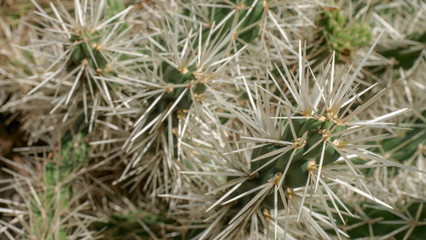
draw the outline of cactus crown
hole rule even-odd
[[[321,32],[323,37],[324,37],[329,49],[336,52],[336,57],[338,60],[342,60],[345,58],[349,58],[357,48],[362,47],[368,45],[371,39],[371,31],[368,25],[360,23],[347,23],[340,9],[328,8],[319,16],[318,26],[323,29]]]

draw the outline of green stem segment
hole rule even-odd
[[[261,159],[251,163],[251,172],[257,171],[251,180],[246,181],[232,196],[236,196],[268,182],[277,174],[284,173],[286,168],[288,167],[286,174],[285,172],[282,188],[295,188],[305,186],[309,175],[308,162],[314,162],[318,165],[320,164],[323,146],[324,150],[322,165],[333,164],[341,155],[332,147],[330,142],[334,141],[338,137],[327,137],[330,135],[346,129],[346,127],[337,125],[329,120],[322,121],[315,119],[300,118],[291,120],[295,131],[296,139],[294,137],[290,127],[287,122],[285,130],[280,140],[282,140],[294,143],[294,147],[285,152],[263,158],[260,157],[272,152],[289,146],[266,145],[253,150],[251,159]],[[273,197],[272,193],[264,199],[264,206],[272,208]],[[239,201],[244,204],[251,200],[251,196],[246,196]],[[304,134],[306,134],[306,142],[298,143]],[[267,165],[273,158],[277,159]]]

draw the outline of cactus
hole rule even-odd
[[[114,0],[62,0],[58,1],[32,0],[32,7],[20,0],[16,4],[2,3],[0,24],[0,115],[17,119],[24,134],[13,140],[15,145],[1,161],[6,163],[1,171],[0,192],[0,238],[15,239],[233,239],[317,239],[374,238],[421,239],[423,233],[425,188],[424,149],[425,142],[424,75],[424,6],[417,1],[406,1],[402,4],[388,1],[309,2],[274,0],[160,0],[156,1]]]
[[[411,68],[417,60],[421,57],[422,51],[421,45],[425,46],[426,42],[426,32],[421,33],[413,33],[406,37],[406,42],[409,42],[409,44],[405,43],[398,43],[391,47],[379,46],[377,52],[385,57],[389,59],[394,60],[394,65],[393,67],[397,69],[401,66],[405,71]]]
[[[351,238],[360,238],[368,236],[378,238],[411,239],[419,240],[424,238],[425,231],[424,226],[426,223],[426,211],[424,207],[424,202],[411,202],[405,206],[399,207],[399,211],[390,210],[388,209],[371,207],[367,205],[361,209],[357,208],[359,213],[363,213],[359,219],[355,218],[348,218],[346,224],[349,227],[347,231]]]
[[[110,30],[99,30],[95,31],[92,29],[83,29],[79,32],[77,31],[70,36],[72,37],[68,40],[72,43],[72,48],[70,56],[67,65],[68,72],[71,72],[79,66],[88,64],[88,65],[93,71],[97,73],[96,75],[102,75],[111,71],[111,69],[106,69],[109,61],[105,58],[105,54],[100,51],[101,46],[100,43],[103,40],[104,36]],[[108,0],[104,15],[107,19],[112,19],[119,13],[125,9],[124,5],[120,2],[115,0]],[[125,30],[128,26],[127,22],[119,25],[118,30],[114,30],[119,34]],[[117,22],[116,18],[112,23]]]
[[[72,187],[69,183],[71,174],[84,165],[87,160],[89,152],[89,147],[85,140],[82,132],[78,132],[74,139],[69,131],[63,138],[62,148],[60,154],[46,164],[45,175],[44,177],[46,188],[39,193],[38,197],[43,205],[42,209],[34,200],[31,206],[34,218],[34,234],[42,238],[51,240],[56,239],[67,239],[67,235],[72,235],[71,229],[64,224],[55,225],[62,221],[68,208],[72,202],[73,194],[74,196]],[[47,235],[44,228],[49,229]],[[58,232],[53,231],[59,227]],[[43,215],[47,213],[47,218]]]
[[[246,0],[242,1],[233,0],[229,2],[235,5],[234,9],[238,12],[236,16],[232,16],[226,21],[223,28],[231,30],[234,23],[237,22],[239,25],[235,32],[235,38],[239,38],[244,44],[251,43],[254,39],[258,37],[259,33],[259,28],[258,24],[262,17],[264,10],[263,5],[263,1],[258,1],[254,5],[255,1],[251,0],[250,1]],[[231,12],[232,8],[226,7],[217,9],[210,8],[215,11],[213,16],[214,21],[218,24]],[[238,20],[233,18],[238,17]]]
[[[16,231],[13,236],[19,239],[34,239],[63,240],[71,238],[79,238],[88,234],[93,237],[94,235],[85,231],[81,226],[89,223],[94,220],[84,214],[84,209],[87,203],[80,202],[81,196],[85,194],[85,191],[74,189],[78,171],[87,163],[89,151],[89,147],[83,135],[86,130],[82,128],[76,128],[73,132],[69,131],[64,135],[62,143],[62,148],[56,153],[51,152],[48,157],[45,155],[41,164],[34,159],[41,158],[35,154],[30,152],[25,157],[22,151],[19,157],[32,162],[35,166],[44,167],[42,174],[38,174],[33,171],[38,168],[32,169],[2,158],[8,163],[12,163],[15,167],[19,167],[22,175],[17,175],[15,180],[11,182],[10,186],[14,188],[18,197],[13,201],[8,214],[19,218],[19,223],[22,229],[21,231]],[[8,231],[5,235],[12,236]],[[76,208],[76,204],[81,206]]]
[[[190,229],[183,230],[179,229],[180,223],[173,220],[173,218],[167,218],[167,213],[154,213],[144,209],[140,209],[133,212],[126,213],[118,212],[112,213],[110,217],[108,217],[92,224],[92,228],[100,231],[104,239],[111,239],[109,240],[118,239],[129,240],[137,238],[140,239],[164,239],[166,238],[178,240],[189,239],[193,238],[199,231],[198,229]],[[169,236],[174,236],[173,238]]]
[[[166,175],[176,170],[165,166],[162,162],[175,162],[181,152],[178,147],[181,136],[177,134],[178,129],[182,127],[184,120],[188,115],[189,110],[194,106],[194,100],[201,103],[210,78],[221,74],[218,67],[207,67],[205,61],[216,62],[239,50],[243,46],[239,41],[234,49],[232,42],[237,38],[245,42],[252,42],[258,34],[258,27],[256,23],[260,21],[263,11],[262,1],[232,2],[226,2],[224,8],[207,8],[207,15],[208,19],[221,26],[214,29],[212,23],[206,27],[200,27],[183,17],[165,18],[161,24],[167,29],[153,36],[154,46],[144,45],[141,51],[148,55],[155,56],[164,51],[168,59],[154,57],[146,61],[147,69],[143,74],[155,79],[154,84],[144,84],[143,89],[148,93],[142,97],[144,111],[136,122],[131,134],[124,144],[126,151],[132,153],[132,162],[141,162],[141,164],[134,164],[133,168],[140,166],[146,167],[153,155],[158,161],[149,167],[161,170],[162,176],[148,177],[152,179],[168,179]],[[128,179],[133,180],[128,168],[122,175],[120,182]],[[187,28],[195,29],[194,39],[189,39]],[[186,17],[192,17],[190,7],[186,7],[183,12]],[[184,59],[175,55],[168,56],[170,51],[179,51],[181,56],[185,56]],[[140,143],[149,142],[148,148],[140,148]],[[222,24],[220,23],[223,17],[227,15],[231,16]],[[179,29],[174,25],[184,25],[184,29]],[[173,184],[169,184],[166,189],[173,188]],[[235,13],[231,12],[230,7],[235,8]],[[138,178],[138,182],[143,181],[145,178]],[[167,148],[167,152],[158,150]],[[151,187],[157,183],[150,183]],[[155,174],[152,170],[150,174]],[[156,191],[148,187],[151,191]]]
[[[390,160],[399,162],[403,164],[408,164],[408,162],[412,162],[418,151],[422,146],[426,145],[426,139],[425,130],[423,125],[424,121],[420,118],[414,120],[406,123],[408,129],[398,130],[395,134],[377,142],[368,142],[367,144],[378,146],[371,150],[378,154],[383,154],[386,158]],[[388,167],[388,173],[393,175],[398,174],[400,167]],[[363,170],[363,172],[366,176],[371,177],[374,173],[376,169],[369,169],[367,170]],[[355,159],[353,163],[360,163],[363,161],[360,159]],[[425,117],[425,110],[422,114],[423,117]]]
[[[248,191],[256,186],[264,184],[275,175],[283,172],[287,172],[282,183],[283,188],[298,188],[306,185],[309,173],[309,164],[323,165],[323,166],[334,163],[341,155],[328,143],[326,143],[323,156],[321,156],[322,149],[321,145],[316,145],[316,143],[328,135],[335,134],[347,128],[344,126],[339,126],[333,123],[333,119],[327,119],[319,117],[318,119],[314,119],[310,118],[306,119],[301,118],[291,121],[297,137],[295,140],[291,132],[290,125],[287,123],[283,134],[280,139],[287,142],[292,142],[300,145],[294,153],[288,152],[280,156],[272,164],[268,164],[272,159],[276,158],[275,155],[270,157],[261,157],[267,154],[278,150],[284,146],[268,145],[260,147],[254,149],[251,156],[252,162],[250,172],[259,172],[253,178],[245,182],[233,195],[236,196]],[[247,204],[252,197],[248,196],[241,199],[242,205]],[[271,203],[274,196],[270,195],[265,198],[265,202]],[[304,137],[306,142],[297,142]],[[332,137],[331,141],[337,140],[337,137]],[[258,171],[256,171],[266,164],[267,166]],[[273,205],[265,205],[270,208],[273,208]]]
[[[238,48],[241,48],[245,44],[250,44],[259,36],[259,25],[264,13],[264,1],[242,0],[232,0],[230,1],[223,1],[220,7],[208,7],[208,13],[207,17],[210,21],[206,28],[203,30],[202,39],[204,41],[208,38],[210,27],[212,27],[213,21],[217,27],[220,23],[222,31],[218,34],[226,34],[233,33],[233,39],[238,39]],[[188,16],[192,14],[191,10],[187,8],[184,12]],[[217,37],[215,33],[212,38]],[[226,22],[222,21],[226,19]]]
[[[68,115],[83,109],[87,123],[90,118],[97,116],[96,111],[89,115],[89,106],[102,105],[113,107],[111,95],[115,94],[113,86],[122,86],[116,82],[108,83],[102,78],[108,75],[117,76],[117,66],[134,56],[125,55],[125,42],[129,36],[129,24],[124,20],[131,9],[124,9],[124,5],[120,1],[112,0],[103,0],[96,3],[92,2],[81,5],[78,1],[74,1],[76,10],[67,10],[63,3],[50,4],[50,8],[53,13],[54,17],[50,16],[49,11],[43,10],[41,6],[34,2],[38,12],[38,25],[33,26],[43,38],[39,40],[44,43],[27,47],[34,57],[43,59],[50,65],[37,74],[50,77],[40,82],[27,94],[32,95],[38,93],[53,98],[51,112],[68,112],[64,117],[64,121],[72,115]],[[90,130],[94,127],[92,118]],[[59,53],[59,56],[51,55],[51,53]],[[62,22],[58,26],[57,21]]]
[[[322,29],[321,33],[323,38],[325,38],[325,41],[331,51],[335,51],[338,60],[342,60],[350,58],[356,49],[368,45],[371,39],[371,31],[368,25],[359,23],[347,23],[346,20],[342,14],[340,9],[329,8],[324,10],[324,12],[319,16],[318,26]]]
[[[220,32],[219,30],[212,34],[210,29],[204,29],[202,32],[202,40],[196,39],[196,44],[193,46],[195,50],[206,42],[208,38],[214,39],[215,38],[223,39],[234,30],[235,38],[239,38],[246,43],[250,43],[258,36],[259,28],[256,24],[261,20],[263,9],[262,2],[258,1],[254,6],[255,1],[243,1],[238,4],[236,0],[232,0],[226,5],[222,8],[209,8],[208,17],[213,19],[216,24],[218,24],[227,16],[232,13],[231,12],[232,7],[239,13],[231,15],[223,25]],[[167,84],[188,84],[192,81],[196,80],[196,73],[200,71],[195,64],[188,66],[180,66],[178,70],[166,62],[162,62],[161,68],[162,70],[163,81]],[[181,88],[167,92],[160,103],[158,108],[154,112],[154,116],[163,111],[164,111],[169,104],[175,102],[183,91],[183,89]],[[186,93],[181,103],[179,103],[181,110],[188,110],[192,100],[190,95]],[[195,94],[201,94],[205,91],[206,87],[204,83],[198,83],[192,86]],[[190,14],[190,9],[185,9],[186,16]],[[160,43],[164,42],[164,39],[159,38],[158,41]],[[234,29],[235,25],[239,25],[238,29]],[[219,33],[223,36],[218,36]]]
[[[68,70],[70,72],[75,69],[82,64],[88,64],[88,66],[95,70],[100,69],[100,71],[104,71],[105,67],[106,67],[107,61],[102,55],[96,48],[96,41],[99,37],[100,32],[96,32],[93,34],[88,33],[83,36],[79,35],[72,35],[70,41],[77,45],[73,49],[71,53],[69,65]]]
[[[163,224],[166,219],[163,219],[163,215],[154,214],[144,210],[140,210],[136,212],[126,213],[114,213],[108,218],[103,221],[93,223],[93,228],[98,230],[102,232],[104,239],[119,239],[128,240],[133,239],[137,236],[139,239],[143,239],[158,238],[157,234],[161,233],[162,229],[161,224]]]
[[[221,232],[202,232],[199,236],[210,236],[217,234],[220,239],[243,237],[243,233],[254,227],[270,237],[267,224],[270,213],[261,215],[256,211],[276,212],[304,212],[300,205],[291,206],[291,202],[297,199],[302,206],[308,196],[324,190],[318,189],[330,189],[325,180],[333,178],[334,167],[343,165],[347,172],[353,167],[349,161],[350,155],[372,156],[365,147],[349,141],[345,135],[354,135],[362,126],[363,122],[349,120],[368,107],[371,101],[357,106],[351,113],[346,113],[350,106],[337,100],[343,96],[349,97],[341,89],[349,90],[350,81],[340,79],[331,86],[327,87],[327,82],[321,93],[317,93],[329,101],[324,102],[312,100],[316,94],[309,94],[316,88],[311,88],[306,76],[300,80],[290,75],[287,67],[283,66],[285,72],[289,78],[284,81],[292,95],[292,101],[287,98],[279,100],[273,92],[256,85],[246,85],[248,101],[253,107],[240,112],[240,107],[229,105],[220,106],[225,110],[235,115],[238,127],[242,129],[240,138],[247,141],[235,140],[228,143],[210,143],[218,148],[219,155],[210,168],[201,165],[209,156],[198,157],[189,167],[187,174],[202,175],[217,168],[217,176],[228,176],[224,179],[220,180],[215,177],[196,180],[217,183],[216,188],[212,187],[208,194],[216,193],[215,201],[208,202],[206,208],[210,211],[220,205],[224,205],[216,214],[222,216],[222,220],[228,223],[230,227],[223,227]],[[327,213],[330,223],[338,235],[339,233],[329,209]],[[234,135],[239,131],[235,130],[229,132],[217,133],[212,135]],[[219,118],[212,129],[221,129]],[[295,193],[295,189],[306,188],[303,193]],[[277,81],[271,76],[273,82],[280,87]],[[278,69],[279,74],[285,79],[282,72]],[[300,89],[296,89],[296,83],[300,84]],[[223,156],[219,153],[235,154]],[[377,157],[377,161],[388,162]],[[260,97],[254,101],[254,94]],[[315,78],[325,80],[325,76]],[[350,149],[360,149],[358,153]],[[303,60],[299,67],[304,68]],[[213,225],[220,225],[215,220]],[[325,201],[320,198],[314,201]],[[275,229],[279,228],[275,221]],[[333,93],[340,90],[338,94]]]
[[[380,150],[384,152],[388,157],[388,158],[396,161],[403,162],[411,159],[417,150],[419,145],[426,145],[426,136],[424,127],[422,126],[423,120],[418,118],[415,122],[411,123],[415,127],[411,127],[410,130],[400,131],[400,134],[394,137],[386,139],[381,142],[381,146]],[[422,114],[423,117],[426,117],[426,110]]]

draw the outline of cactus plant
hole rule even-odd
[[[84,192],[73,188],[77,172],[86,162],[88,155],[89,147],[81,132],[77,130],[77,135],[74,137],[72,132],[68,131],[65,135],[62,142],[62,149],[56,154],[51,152],[49,158],[41,159],[49,162],[42,162],[40,166],[44,167],[41,178],[25,184],[19,183],[24,179],[40,178],[40,174],[34,174],[32,169],[28,169],[21,166],[24,176],[18,176],[14,183],[11,184],[23,200],[23,202],[19,204],[14,203],[11,207],[11,212],[19,222],[20,226],[26,231],[15,231],[16,237],[24,239],[67,239],[71,237],[77,238],[87,234],[86,229],[82,224],[88,224],[91,222],[90,217],[85,216],[82,210],[87,203],[83,203],[80,207],[74,209]],[[37,155],[28,154],[28,159],[37,159]]]
[[[423,226],[426,224],[425,219],[425,215],[426,213],[423,206],[424,202],[412,202],[407,205],[400,207],[398,212],[387,209],[376,208],[367,206],[361,210],[360,208],[356,209],[363,215],[361,219],[349,218],[347,223],[348,227],[348,234],[353,238],[358,238],[367,236],[374,237],[388,238],[392,237],[396,239],[422,239],[425,233]]]
[[[215,135],[230,135],[237,139],[226,144],[212,143],[219,153],[216,160],[205,167],[202,159],[209,156],[195,157],[186,173],[197,176],[211,175],[207,172],[217,171],[211,178],[194,180],[195,182],[202,181],[215,182],[217,185],[208,189],[208,194],[216,194],[216,201],[207,201],[207,212],[220,205],[226,206],[216,212],[230,225],[221,231],[199,233],[203,237],[216,235],[221,239],[243,237],[246,231],[253,231],[253,227],[271,237],[266,229],[268,219],[257,211],[275,212],[274,219],[286,212],[302,212],[305,198],[320,191],[318,200],[324,202],[323,194],[327,194],[337,211],[338,198],[329,193],[328,180],[333,180],[334,167],[343,164],[347,167],[348,174],[353,172],[355,179],[357,166],[353,166],[349,159],[356,155],[366,158],[373,158],[379,162],[390,164],[390,162],[371,153],[353,140],[346,139],[342,136],[353,134],[376,120],[374,119],[363,122],[359,120],[351,121],[385,91],[348,113],[349,108],[360,94],[356,94],[349,88],[357,73],[347,80],[337,80],[331,87],[324,83],[322,89],[311,88],[307,76],[296,78],[290,76],[288,68],[284,67],[288,77],[285,81],[284,73],[280,73],[284,82],[289,88],[295,103],[291,102],[287,99],[277,99],[274,94],[256,84],[246,86],[251,108],[242,110],[221,100],[222,107],[236,116],[240,133],[236,136],[237,130],[227,133],[225,129]],[[329,220],[337,235],[341,234],[337,228],[328,206],[323,206],[328,215]],[[293,189],[305,187],[305,193],[295,194]],[[403,111],[403,110],[376,119],[386,119]],[[296,198],[299,205],[291,206],[290,202]],[[280,85],[272,76],[271,84]],[[327,101],[323,102],[315,96],[323,96]],[[218,119],[214,129],[221,129]],[[220,222],[212,221],[212,225],[217,226]],[[300,89],[295,89],[296,83],[300,83]],[[298,67],[304,68],[302,59]],[[322,91],[317,94],[310,94],[310,92]],[[358,180],[361,187],[366,184]],[[314,235],[323,236],[320,231]],[[332,164],[339,159],[340,164]],[[217,180],[217,176],[227,176]],[[326,76],[316,77],[325,80]],[[329,74],[334,77],[333,69]],[[338,177],[333,183],[339,183]],[[278,225],[275,221],[275,227],[275,231]]]
[[[242,46],[240,41],[235,49],[232,44],[236,37],[245,43],[252,42],[258,33],[256,23],[261,19],[263,8],[260,1],[255,1],[250,4],[246,2],[232,2],[222,8],[208,8],[207,18],[218,25],[210,24],[206,27],[198,26],[182,17],[166,18],[160,24],[166,28],[152,39],[153,44],[144,46],[142,51],[149,55],[153,56],[147,63],[144,74],[148,78],[153,78],[152,82],[144,82],[142,87],[145,94],[141,95],[144,111],[136,121],[129,137],[124,144],[126,151],[131,154],[132,168],[142,167],[152,169],[142,174],[138,174],[135,179],[135,171],[130,168],[126,168],[118,182],[130,179],[130,182],[150,181],[144,187],[154,192],[163,187],[166,194],[174,188],[172,184],[164,184],[169,181],[174,182],[168,175],[177,175],[172,163],[180,158],[179,143],[184,132],[178,133],[178,129],[184,129],[183,124],[190,116],[189,112],[194,108],[195,102],[201,102],[210,79],[220,76],[223,69],[234,58],[227,55],[240,51]],[[184,9],[184,14],[189,17],[198,13],[190,12],[191,5]],[[227,21],[218,21],[228,15]],[[142,102],[137,98],[132,98],[133,101]],[[163,53],[165,57],[158,57],[159,53]],[[230,7],[235,8],[235,12],[228,9]],[[185,28],[179,28],[174,25],[181,25]],[[159,159],[153,162],[152,158]],[[170,55],[169,51],[175,53]]]
[[[69,184],[71,174],[77,172],[75,171],[83,165],[88,156],[88,145],[84,141],[84,136],[80,133],[73,139],[68,132],[63,141],[63,146],[59,155],[50,162],[46,163],[45,178],[46,189],[42,190],[31,204],[31,209],[33,213],[34,234],[40,238],[49,239],[66,239],[68,235],[74,235],[68,231],[73,228],[60,223],[66,216],[65,214],[74,196],[72,188]],[[48,230],[46,233],[46,227]]]
[[[330,50],[329,52],[335,51],[338,60],[343,60],[351,57],[353,53],[356,49],[360,47],[367,46],[371,39],[371,31],[368,25],[359,23],[347,23],[347,21],[343,15],[340,9],[332,8],[326,8],[319,18],[318,25],[321,29],[321,33]]]
[[[2,3],[0,23],[0,114],[19,123],[20,139],[10,137],[12,129],[7,129],[7,136],[0,139],[0,146],[14,142],[7,155],[1,156],[2,166],[0,186],[0,238],[17,239],[327,239],[373,238],[421,239],[423,233],[425,189],[424,147],[425,143],[424,72],[424,4],[414,1],[323,1],[309,2],[274,0],[166,0],[150,1],[128,0],[60,0],[56,1],[32,0],[30,5],[22,1]]]
[[[34,27],[42,37],[37,44],[24,47],[36,57],[44,58],[51,62],[39,75],[48,77],[36,85],[28,94],[34,94],[39,91],[46,95],[54,97],[51,112],[61,109],[65,112],[64,121],[68,117],[70,112],[77,111],[72,108],[83,109],[87,122],[90,117],[88,107],[92,108],[92,116],[96,116],[94,112],[97,104],[102,105],[113,106],[111,95],[115,93],[109,85],[117,83],[106,82],[102,77],[111,74],[116,74],[121,65],[129,56],[125,54],[126,42],[128,38],[129,26],[124,20],[132,8],[126,8],[118,1],[112,0],[108,1],[98,1],[99,5],[92,2],[81,5],[79,1],[75,1],[74,10],[67,10],[61,1],[56,5],[50,4],[50,11],[46,11],[33,1],[39,15],[38,22]],[[35,47],[42,46],[40,55]],[[141,54],[135,54],[131,57],[141,56]],[[92,119],[91,127],[92,129],[94,119]],[[52,11],[54,18],[50,17]],[[63,105],[70,107],[64,109]]]

